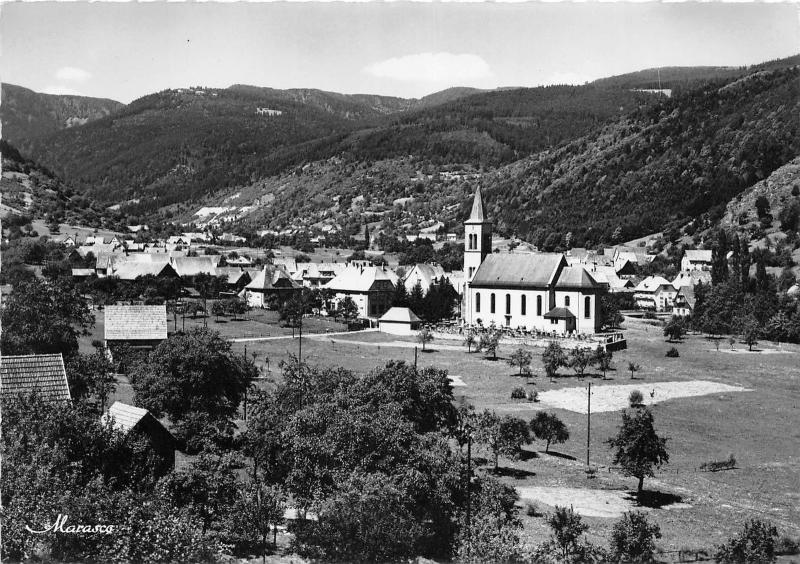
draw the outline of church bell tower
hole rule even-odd
[[[466,283],[470,282],[481,263],[491,251],[492,231],[492,223],[486,219],[480,186],[475,192],[470,217],[464,222],[465,234],[464,271]]]

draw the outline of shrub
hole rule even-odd
[[[539,394],[537,390],[532,390],[527,393],[527,397],[528,401],[535,402],[539,402],[539,397],[538,399]]]
[[[629,396],[629,401],[630,407],[640,407],[643,403],[643,394],[638,390],[633,390]]]
[[[627,562],[648,562],[653,560],[655,549],[655,539],[662,537],[659,525],[650,523],[644,513],[636,512],[629,512],[624,514],[622,518],[614,524],[611,541],[611,551],[616,561]]]
[[[513,399],[526,399],[527,395],[525,389],[521,387],[517,387],[512,390],[511,397]]]
[[[671,347],[667,352],[665,356],[668,357],[672,358],[676,358],[680,356],[678,351],[676,347]]]
[[[775,561],[776,538],[778,534],[777,529],[770,523],[754,519],[747,522],[740,533],[718,547],[715,556],[716,560],[724,564],[759,562],[764,563]]]
[[[788,536],[784,535],[778,541],[776,545],[776,553],[783,555],[795,555],[800,553],[800,542],[797,540]]]
[[[531,501],[527,501],[525,505],[525,512],[527,516],[534,517],[538,517],[542,515],[535,503]]]

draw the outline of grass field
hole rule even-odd
[[[710,549],[738,531],[744,520],[755,517],[772,521],[784,535],[800,537],[800,410],[800,346],[760,343],[752,353],[742,344],[735,344],[736,353],[727,352],[727,342],[717,351],[712,342],[693,334],[677,345],[680,358],[664,357],[671,344],[665,343],[660,329],[647,320],[628,319],[624,327],[629,349],[614,354],[614,367],[605,381],[597,374],[580,379],[567,369],[553,383],[543,375],[539,349],[534,349],[533,377],[518,377],[505,361],[513,347],[501,343],[496,362],[468,352],[454,340],[430,342],[430,352],[417,351],[417,365],[443,367],[466,385],[454,387],[454,395],[472,403],[477,410],[490,409],[528,419],[540,408],[556,413],[568,426],[572,438],[564,444],[552,445],[547,455],[541,441],[528,446],[521,460],[501,460],[501,479],[520,489],[524,499],[535,501],[540,513],[551,511],[550,503],[572,503],[591,527],[587,538],[605,545],[619,511],[637,506],[629,494],[636,484],[611,467],[612,455],[604,441],[615,433],[620,420],[619,402],[591,416],[590,462],[598,470],[592,479],[585,474],[587,423],[586,414],[510,398],[513,387],[535,388],[545,397],[552,392],[581,397],[591,378],[594,398],[620,396],[612,387],[635,384],[649,403],[651,390],[655,390],[652,408],[658,433],[669,438],[670,462],[645,483],[645,489],[660,493],[660,507],[647,508],[650,518],[661,526],[663,536],[658,546],[666,551]],[[312,365],[338,365],[363,373],[392,359],[415,362],[414,339],[368,332],[342,335],[320,334],[303,338],[303,360]],[[233,343],[234,350],[257,354],[256,361],[266,375],[279,376],[279,362],[298,352],[298,342],[289,329],[278,328],[275,313],[259,312],[249,321],[208,324],[230,338],[269,333],[263,340]],[[550,534],[543,516],[531,517],[522,512],[526,538],[535,545]],[[737,459],[736,469],[712,473],[698,470],[702,463],[726,459],[732,452]],[[698,381],[714,384],[699,395],[683,393],[666,394],[662,391],[696,387]],[[130,399],[130,386],[121,381],[116,399]],[[642,365],[633,382],[627,369],[629,360]],[[490,471],[483,452],[477,451],[480,472]],[[308,320],[323,324],[316,328],[337,330],[326,320]]]

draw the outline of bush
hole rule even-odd
[[[521,387],[516,387],[518,388],[514,388],[511,394],[511,398],[514,399],[526,399],[527,395],[525,389]]]
[[[727,460],[719,461],[712,461],[701,464],[700,470],[705,471],[715,472],[723,470],[731,469],[735,468],[736,464],[736,460],[733,454],[731,452]]]
[[[638,390],[633,390],[629,396],[629,401],[630,407],[640,407],[643,403],[643,394]]]
[[[776,545],[776,553],[783,555],[795,555],[800,553],[800,542],[793,538],[783,535],[778,541]]]
[[[527,516],[534,517],[538,517],[542,515],[535,503],[528,500],[525,505],[525,512]]]
[[[719,546],[715,555],[716,560],[724,564],[759,562],[764,563],[775,561],[776,538],[778,534],[777,529],[770,523],[754,519],[745,523],[743,530],[736,536],[732,537],[725,543]]]
[[[539,394],[537,390],[532,390],[527,393],[527,397],[528,401],[535,402],[539,402],[539,397],[538,399]]]
[[[611,551],[616,561],[627,562],[649,562],[653,560],[655,549],[655,539],[661,538],[661,531],[657,524],[650,523],[644,513],[636,512],[629,512],[624,514],[620,520],[614,524],[611,541]]]
[[[668,357],[672,358],[676,358],[680,356],[678,351],[676,347],[671,347],[667,352],[665,356]]]

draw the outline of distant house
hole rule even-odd
[[[175,270],[169,263],[159,262],[139,262],[127,261],[120,264],[116,265],[108,275],[115,276],[121,280],[126,280],[131,281],[142,276],[154,276],[160,278],[179,278],[178,274]]]
[[[171,433],[148,410],[116,401],[103,417],[103,422],[111,420],[114,428],[120,431],[129,439],[143,438],[147,444],[147,448],[150,452],[137,452],[137,455],[151,458],[147,455],[151,453],[155,456],[148,461],[152,460],[154,474],[157,478],[166,474],[174,468],[177,442]]]
[[[451,243],[455,243],[457,240],[457,234],[455,233],[447,233],[446,236],[446,241]]]
[[[109,348],[114,345],[124,344],[137,348],[153,348],[167,338],[167,314],[165,305],[120,305],[120,306],[105,306],[105,323],[104,327],[106,344]]]
[[[681,271],[702,270],[710,270],[712,262],[712,250],[686,250],[681,260]]]
[[[95,270],[91,268],[72,268],[71,273],[72,277],[76,279],[87,279],[96,276]]]
[[[349,297],[353,300],[358,308],[358,317],[365,318],[377,319],[390,309],[396,286],[399,281],[397,275],[392,271],[384,267],[366,266],[350,266],[322,287],[333,291],[335,295],[332,306],[337,307],[340,302]]]
[[[406,307],[392,307],[379,319],[378,323],[379,331],[390,334],[407,336],[412,335],[419,330],[421,323],[421,319],[412,311]]]
[[[684,287],[690,287],[692,288],[699,283],[710,284],[711,282],[711,275],[710,271],[704,270],[690,270],[688,271],[683,271],[678,274],[672,282],[672,285],[677,289]]]
[[[242,290],[246,285],[252,281],[252,277],[248,271],[239,267],[227,266],[229,267],[217,267],[217,276],[224,278],[229,290]]]
[[[36,393],[45,401],[51,403],[69,402],[71,398],[62,354],[47,354],[43,355],[4,356],[0,357],[0,400],[5,401],[11,401],[18,397]]]
[[[192,277],[202,274],[207,274],[213,276],[217,276],[217,268],[221,258],[218,254],[196,257],[171,257],[170,262],[180,278]]]
[[[276,116],[280,116],[283,112],[280,110],[273,109],[262,107],[256,107],[256,115]]]
[[[603,266],[594,264],[590,264],[586,268],[598,283],[607,285],[609,293],[613,293],[631,291],[635,285],[630,279],[624,279],[620,277],[613,266]]]
[[[318,288],[328,283],[347,268],[346,263],[316,263],[310,262],[308,263],[297,263],[297,271],[291,276],[294,280],[309,288]]]
[[[658,276],[649,276],[640,282],[634,290],[634,301],[637,308],[642,309],[654,310],[659,312],[666,311],[672,308],[677,291],[675,287],[668,281],[662,277]]]
[[[62,234],[60,235],[54,236],[51,240],[56,243],[60,244],[66,247],[74,247],[76,244],[76,240],[71,236],[67,234]]]
[[[439,264],[417,263],[405,275],[403,281],[406,291],[410,293],[417,283],[422,287],[423,294],[427,293],[431,285],[445,276],[444,270]]]
[[[280,299],[289,299],[302,289],[302,285],[291,279],[290,275],[283,268],[272,265],[264,265],[262,269],[244,288],[243,295],[248,305],[252,307],[268,307],[270,298],[274,296]]]
[[[694,311],[696,300],[695,294],[693,286],[685,286],[680,288],[679,289],[674,300],[673,311],[674,315],[681,316],[690,316]]]
[[[788,295],[792,296],[800,294],[800,285],[796,284],[794,284],[786,291],[787,295]]]

